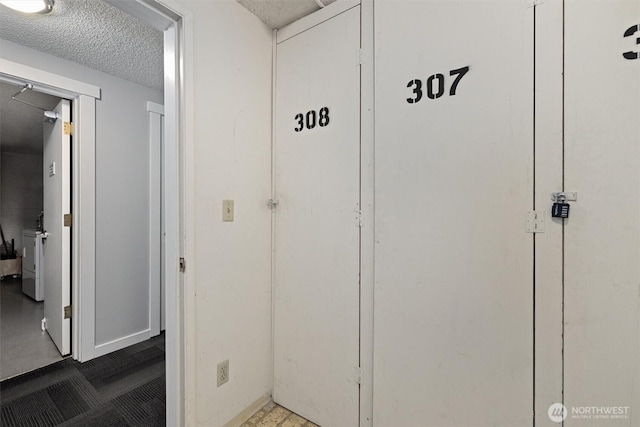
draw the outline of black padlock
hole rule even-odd
[[[553,204],[552,209],[552,217],[561,218],[567,218],[569,217],[569,213],[570,205],[567,203],[559,202],[557,202]]]

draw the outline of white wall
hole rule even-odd
[[[181,0],[182,4],[192,12],[194,41],[193,100],[187,100],[194,113],[188,120],[193,120],[195,146],[193,170],[186,170],[195,179],[194,259],[187,259],[187,275],[192,278],[186,284],[187,425],[222,426],[259,399],[270,394],[272,383],[271,329],[270,238],[271,216],[267,201],[270,197],[271,168],[271,31],[234,0],[202,2]],[[230,360],[230,380],[220,388],[216,388],[216,364],[226,359]],[[222,223],[222,199],[235,199],[235,221]]]
[[[0,194],[0,220],[7,243],[11,245],[11,239],[15,239],[15,248],[19,255],[22,250],[22,229],[32,229],[36,227],[36,219],[43,208],[43,198],[42,155],[2,151],[1,159]],[[35,126],[42,126],[39,122]]]
[[[148,262],[148,202],[149,150],[147,101],[162,103],[162,93],[4,40],[0,40],[0,57],[4,59],[95,85],[102,89],[102,99],[96,101],[96,271],[96,301],[95,344],[99,345],[149,329]]]
[[[162,93],[114,78],[101,82],[102,99],[97,102],[96,191],[96,344],[105,343],[149,327],[148,251],[149,197],[149,149],[147,100],[162,103]]]

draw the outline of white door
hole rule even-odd
[[[359,363],[359,220],[359,117],[359,62],[360,7],[355,7],[279,44],[277,50],[275,169],[275,193],[278,200],[275,217],[274,394],[276,402],[323,426],[358,426],[359,388],[355,374]]]
[[[375,31],[376,52],[375,167],[375,193],[374,410],[374,425],[381,427],[532,426],[534,353],[533,294],[533,235],[525,231],[526,212],[533,209],[534,108],[533,74],[534,10],[527,1],[502,0],[486,1],[386,1],[376,2]]]
[[[64,125],[70,122],[70,101],[62,99],[55,109],[58,117],[53,123],[44,122],[44,157],[43,161],[44,171],[44,229],[46,236],[44,243],[44,311],[46,327],[48,333],[62,355],[70,354],[70,333],[71,323],[70,318],[65,318],[65,307],[70,305],[70,273],[71,269],[70,244],[70,227],[64,225],[64,216],[71,213],[70,187],[71,169],[70,161],[71,145],[71,138]]]
[[[578,192],[577,202],[570,202],[570,217],[564,221],[564,402],[569,412],[564,426],[640,426],[640,318],[639,314],[640,252],[640,2],[636,0],[597,1],[591,0],[565,0],[565,145],[564,190]],[[592,407],[601,408],[601,413],[588,412]]]

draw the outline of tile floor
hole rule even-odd
[[[22,293],[21,288],[21,279],[5,276],[0,282],[0,381],[62,360],[60,354],[46,332],[41,331],[41,320],[44,316],[44,303],[35,301]]]
[[[254,414],[251,418],[241,425],[241,427],[318,427],[317,425],[278,405],[273,402],[269,402]]]

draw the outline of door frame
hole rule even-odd
[[[273,30],[272,59],[273,72],[272,93],[275,94],[276,50],[277,44],[337,15],[359,4],[360,8],[360,145],[360,205],[362,225],[360,229],[360,343],[360,371],[359,426],[364,427],[373,427],[373,366],[374,296],[375,222],[374,190],[375,128],[374,124],[375,110],[374,94],[375,80],[374,22],[374,0],[345,0],[331,4],[279,30]],[[276,200],[275,173],[275,125],[272,129],[272,200]],[[272,256],[272,274],[271,280],[272,294],[272,311],[275,304],[275,284],[274,269],[275,257]],[[275,239],[275,210],[272,210],[272,255]],[[272,102],[272,122],[275,123],[275,96]],[[272,337],[274,324],[272,320]]]
[[[164,308],[162,302],[164,298],[164,275],[162,271],[164,264],[162,247],[163,241],[162,234],[163,230],[162,221],[162,184],[163,180],[161,162],[162,164],[162,153],[164,118],[164,106],[148,100],[147,105],[149,124],[149,163],[150,167],[149,174],[149,250],[149,327],[151,336],[158,336],[163,329]]]
[[[192,107],[194,98],[193,53],[193,13],[175,0],[104,0],[109,3],[159,29],[164,35],[164,111],[165,115],[164,140],[162,151],[162,170],[164,199],[162,203],[165,232],[165,251],[163,259],[165,284],[166,400],[166,426],[180,426],[189,424],[190,415],[195,413],[195,400],[189,398],[197,375],[186,367],[195,366],[195,352],[186,343],[194,343],[195,325],[194,310],[186,309],[195,305],[193,294],[185,290],[194,288],[195,278],[187,268],[180,270],[180,259],[194,259],[195,218],[194,213],[195,199],[192,191],[186,191],[194,188],[194,132]]]
[[[554,425],[547,415],[550,405],[563,402],[563,339],[563,307],[564,303],[563,288],[563,224],[549,216],[552,192],[563,191],[564,109],[563,101],[564,83],[564,19],[563,2],[548,2],[543,5],[534,5],[534,38],[535,42],[534,59],[534,142],[535,149],[534,168],[534,200],[533,209],[542,213],[546,216],[545,231],[533,234],[534,244],[534,340],[534,388],[532,408],[536,425]]]
[[[361,42],[360,115],[361,119],[360,124],[360,179],[361,183],[360,206],[362,221],[361,233],[360,276],[360,365],[361,372],[360,393],[360,427],[373,427],[374,363],[374,306],[375,272],[374,268],[375,256],[375,123],[375,59],[374,36],[374,0],[361,0]]]
[[[180,270],[180,259],[194,259],[194,212],[195,200],[192,191],[186,190],[194,188],[194,158],[193,154],[194,132],[192,108],[194,96],[193,81],[193,16],[190,10],[174,0],[104,0],[114,6],[144,21],[163,32],[164,36],[164,104],[165,122],[161,164],[165,198],[162,203],[165,231],[164,276],[165,280],[166,404],[166,426],[179,426],[188,424],[189,415],[194,413],[195,400],[188,398],[195,382],[195,373],[188,370],[186,366],[195,366],[195,352],[185,346],[187,342],[194,343],[195,322],[192,310],[185,309],[194,305],[193,295],[185,290],[194,288],[194,278],[189,269]]]
[[[185,425],[188,411],[187,404],[193,405],[193,399],[187,399],[187,391],[195,381],[195,373],[186,370],[188,356],[191,366],[195,366],[195,354],[185,348],[186,325],[193,326],[188,330],[193,334],[194,319],[184,307],[193,305],[193,299],[184,289],[193,287],[194,277],[186,272],[179,274],[179,258],[193,254],[193,216],[195,201],[192,194],[184,189],[194,187],[193,169],[193,122],[187,117],[192,117],[193,83],[193,18],[190,11],[174,0],[104,0],[164,32],[164,62],[165,140],[162,148],[163,154],[164,186],[167,196],[164,201],[166,251],[164,261],[164,269],[166,284],[166,417],[168,426]],[[75,124],[75,143],[72,148],[72,187],[74,226],[72,230],[72,357],[82,362],[92,359],[95,353],[95,186],[96,99],[101,97],[101,88],[42,70],[0,59],[0,79],[17,84],[32,83],[36,90],[72,100],[72,110]]]
[[[72,300],[71,353],[74,360],[85,361],[91,359],[95,348],[94,342],[95,324],[95,196],[95,126],[95,103],[102,95],[99,87],[45,71],[6,60],[0,58],[0,80],[10,83],[21,85],[27,83],[32,84],[34,90],[71,100],[74,126],[74,143],[71,150],[72,156],[71,170],[73,170],[71,184],[73,224],[71,231],[71,292]],[[82,191],[88,188],[92,191]]]

